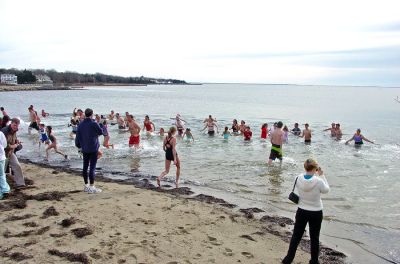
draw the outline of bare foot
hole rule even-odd
[[[179,185],[177,181],[176,184],[176,188],[179,188]]]
[[[160,180],[161,179],[157,178],[157,183],[158,187],[162,186],[160,184]]]

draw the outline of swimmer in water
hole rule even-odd
[[[276,127],[273,131],[270,136],[271,144],[272,144],[271,148],[270,157],[269,155],[268,165],[271,165],[272,163],[275,159],[279,159],[280,160],[280,164],[282,164],[283,152],[282,153],[283,137],[283,132],[282,130],[283,124],[280,120],[277,124],[276,122]]]
[[[336,124],[333,122],[332,121],[331,128],[324,129],[323,131],[330,131],[331,135],[331,137],[336,137]]]
[[[194,142],[194,138],[191,132],[191,129],[190,128],[186,128],[186,129],[182,137],[183,138],[185,138],[186,135],[186,140],[188,141],[192,140],[192,142]]]
[[[301,133],[301,128],[300,130],[299,125],[300,124],[296,123],[295,122],[294,127],[291,131],[292,134],[296,136],[299,136]]]
[[[229,139],[230,135],[231,137],[231,132],[230,134],[228,127],[225,127],[223,132],[222,135],[224,139]]]
[[[241,120],[241,124],[239,126],[239,131],[242,136],[246,128],[246,125],[244,124],[246,124],[244,120]]]
[[[340,140],[342,137],[342,131],[340,127],[340,125],[338,122],[335,126],[335,132],[336,140]]]
[[[213,121],[213,122],[217,122],[216,118],[213,118],[212,115],[208,115],[210,116],[204,120],[203,123],[207,123]]]
[[[214,120],[214,118],[213,120],[212,118],[208,120],[205,126],[201,131],[204,131],[206,128],[208,131],[208,135],[210,136],[214,136],[215,132],[214,128],[216,128],[217,134],[218,132],[218,126]]]
[[[104,140],[103,142],[103,146],[107,148],[108,150],[111,146],[112,149],[114,149],[114,144],[111,144],[109,143],[110,137],[108,130],[108,125],[107,120],[104,120],[102,123],[102,127],[101,127],[103,131]]]
[[[128,120],[127,118],[129,133],[130,131],[131,135],[129,139],[129,147],[139,148],[140,146],[140,131],[141,129],[139,125],[134,119],[133,115],[128,115]]]
[[[49,116],[49,113],[45,112],[44,108],[43,110],[42,108],[41,113],[42,117],[45,118]]]
[[[261,139],[267,139],[268,135],[268,124],[266,123],[264,123],[261,128]]]
[[[116,115],[118,125],[118,129],[120,130],[124,130],[126,129],[126,125],[124,120],[122,116],[118,113]]]
[[[234,119],[232,125],[231,129],[233,134],[236,135],[240,134],[239,133],[240,128],[239,127],[237,119]]]
[[[158,133],[160,137],[164,137],[165,130],[163,129],[165,128],[160,128],[159,132]]]
[[[305,125],[305,129],[303,130],[301,135],[298,137],[304,138],[304,143],[307,144],[311,144],[312,133],[310,128],[309,130],[309,125],[307,122]]]
[[[50,143],[46,149],[46,160],[48,160],[49,156],[49,151],[52,149],[54,149],[56,153],[60,154],[61,155],[66,159],[68,159],[68,156],[62,152],[58,150],[57,144],[57,140],[55,136],[54,136],[52,132],[52,128],[51,126],[47,126],[46,128],[47,132],[48,139],[49,139],[51,143]]]
[[[245,141],[250,141],[252,137],[252,132],[249,126],[246,126],[244,132],[243,131],[243,136]]]
[[[356,147],[361,147],[359,146],[363,145],[363,141],[366,141],[370,143],[374,144],[374,142],[369,140],[362,135],[361,133],[361,129],[357,129],[356,133],[354,134],[352,138],[345,142],[347,143],[344,144],[348,144],[350,141],[354,140],[355,143],[354,143]]]
[[[151,133],[155,131],[155,126],[154,124],[150,119],[148,115],[145,116],[143,131],[144,130],[145,130],[149,133]]]
[[[175,185],[176,183],[176,188],[178,188],[180,172],[180,162],[176,149],[176,143],[177,145],[176,139],[174,136],[176,132],[176,128],[175,127],[171,127],[168,132],[168,135],[164,138],[163,147],[163,148],[165,152],[165,169],[157,179],[157,184],[160,188],[161,185],[160,182],[162,178],[166,176],[169,172],[171,164],[172,160],[176,166],[176,178]]]
[[[177,114],[175,118],[171,118],[174,119],[175,119],[175,125],[178,131],[178,136],[182,137],[183,134],[185,129],[183,124],[187,122],[181,118],[180,114]]]
[[[283,138],[283,143],[287,144],[288,142],[288,137],[289,131],[287,126],[285,125],[282,130],[283,132],[283,136],[282,134]]]

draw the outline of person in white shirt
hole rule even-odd
[[[287,254],[281,263],[287,264],[292,263],[295,257],[296,251],[300,241],[304,233],[307,223],[309,224],[309,228],[311,249],[311,257],[310,264],[315,264],[319,263],[318,259],[319,255],[319,238],[322,220],[323,218],[323,205],[321,199],[321,193],[324,194],[329,192],[330,188],[328,183],[321,169],[316,161],[312,159],[307,159],[304,164],[305,174],[298,175],[295,182],[295,186],[298,190],[299,200],[294,229]]]
[[[6,180],[5,169],[5,163],[6,157],[4,149],[7,147],[7,140],[4,134],[0,130],[0,200],[2,199],[4,194],[6,194],[10,192],[10,188]]]

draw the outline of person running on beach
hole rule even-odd
[[[155,131],[155,126],[154,124],[150,119],[148,115],[145,116],[143,131],[144,130],[145,130],[149,133],[151,133]]]
[[[29,114],[30,124],[28,130],[28,134],[30,134],[32,129],[39,131],[39,127],[37,122],[38,118],[38,117],[35,110],[33,109],[33,105],[32,105],[28,108]]]
[[[267,139],[268,135],[268,124],[266,123],[264,123],[261,128],[261,139]]]
[[[374,142],[369,140],[362,135],[361,133],[361,129],[357,129],[356,133],[354,134],[352,138],[346,141],[345,144],[347,144],[351,141],[354,140],[355,143],[354,143],[356,147],[361,147],[359,146],[363,145],[363,141],[366,141],[370,143],[374,144]]]
[[[243,131],[243,136],[245,141],[250,141],[252,137],[252,132],[249,126],[246,126],[244,132]]]
[[[343,134],[342,135],[342,131],[339,123],[338,122],[335,126],[335,129],[336,139],[339,140],[341,139]]]
[[[50,143],[49,140],[46,129],[45,125],[41,123],[39,126],[39,132],[40,136],[39,141],[39,150],[41,146],[41,144],[45,143],[44,144],[48,145]]]
[[[111,144],[109,143],[110,137],[108,129],[108,124],[107,120],[104,120],[102,123],[102,127],[101,127],[103,131],[104,140],[103,142],[103,146],[107,148],[108,150],[111,146],[112,149],[114,149],[114,144]]]
[[[291,131],[292,134],[296,136],[299,136],[301,133],[301,128],[300,130],[299,125],[300,124],[296,123],[295,122],[294,127]]]
[[[177,114],[175,118],[175,125],[178,131],[178,136],[182,137],[183,134],[185,129],[183,123],[186,123],[186,121],[181,118],[180,114]],[[173,117],[172,119],[174,119]]]
[[[177,189],[179,184],[180,168],[180,162],[176,149],[176,143],[177,145],[176,139],[174,136],[176,132],[176,128],[175,127],[171,127],[168,132],[168,135],[164,138],[163,147],[164,150],[166,154],[165,157],[166,158],[165,163],[165,169],[157,179],[157,184],[160,188],[161,185],[160,182],[162,178],[166,176],[169,172],[172,160],[176,166],[176,179],[175,183]]]
[[[0,201],[6,195],[8,195],[10,191],[10,187],[6,179],[5,169],[6,157],[5,148],[7,148],[7,140],[4,134],[0,130]]]
[[[283,151],[282,153],[283,137],[283,132],[282,130],[283,124],[280,120],[276,125],[276,127],[272,133],[271,132],[270,138],[272,146],[271,145],[271,150],[268,162],[269,165],[273,164],[272,163],[276,158],[280,160],[280,163],[282,163]]]
[[[239,130],[240,130],[237,119],[234,119],[232,125],[231,129],[233,134],[235,135],[239,134]]]
[[[324,129],[323,131],[330,131],[331,135],[331,137],[336,137],[336,125],[333,121],[331,124],[331,128]]]
[[[309,129],[309,125],[307,122],[305,125],[305,129],[303,130],[301,135],[298,137],[304,138],[304,143],[307,144],[311,144],[311,140],[312,134],[311,129]]]
[[[43,110],[42,108],[41,113],[42,117],[45,118],[49,116],[49,113],[45,112],[44,108]]]
[[[190,128],[186,128],[186,129],[182,137],[183,138],[185,138],[186,135],[186,140],[189,141],[190,141],[194,142],[194,138],[192,132],[191,134],[191,130]]]
[[[215,132],[214,128],[216,128],[217,134],[218,132],[218,126],[214,120],[214,119],[211,118],[210,120],[209,118],[205,126],[202,130],[203,132],[206,129],[208,129],[208,135],[210,136],[214,136]]]
[[[116,115],[118,127],[119,130],[125,130],[126,128],[126,126],[124,118],[118,113]]]
[[[130,131],[131,135],[129,139],[129,147],[132,147],[139,148],[140,140],[140,131],[141,129],[137,122],[134,119],[133,115],[128,115],[128,120],[127,118],[129,133]]]
[[[85,111],[85,119],[79,124],[75,140],[75,144],[77,148],[81,149],[83,157],[83,169],[82,173],[84,181],[84,192],[93,193],[97,193],[102,192],[102,190],[94,186],[96,165],[100,154],[99,149],[99,142],[98,137],[102,135],[103,132],[99,125],[92,119],[93,115],[93,110],[88,107]],[[89,168],[89,174],[87,173]]]
[[[282,130],[283,132],[283,143],[287,144],[288,142],[288,137],[289,131],[287,126],[285,125]]]
[[[230,135],[231,137],[231,132],[230,134],[228,127],[225,127],[223,132],[222,135],[224,139],[229,139]]]
[[[49,155],[49,151],[52,149],[54,149],[56,153],[60,154],[61,155],[66,159],[68,159],[68,156],[62,152],[58,150],[57,144],[57,140],[55,136],[54,136],[52,132],[52,128],[51,126],[47,126],[46,128],[47,132],[48,140],[49,138],[50,144],[47,146],[46,151],[46,159],[48,162]]]
[[[4,107],[0,107],[0,111],[2,112],[3,117],[6,116],[8,116],[7,112],[5,111]]]
[[[321,226],[323,218],[323,204],[321,198],[321,194],[325,194],[329,192],[330,188],[321,168],[315,160],[311,159],[307,159],[304,163],[305,172],[296,177],[294,185],[298,192],[299,199],[297,212],[296,213],[294,227],[287,254],[282,261],[283,264],[289,264],[293,262],[299,244],[304,234],[307,223],[308,223],[309,227],[310,246],[311,256],[310,264],[319,264],[319,239]]]
[[[20,121],[18,118],[13,118],[10,124],[1,130],[4,134],[7,140],[7,147],[5,148],[6,158],[8,159],[9,165],[14,173],[14,180],[17,188],[21,188],[25,187],[25,182],[24,177],[21,166],[15,153],[19,149],[22,147],[21,143],[17,137],[17,132],[19,127]]]

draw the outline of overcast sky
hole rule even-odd
[[[0,0],[0,68],[38,68],[75,71],[85,73],[99,72],[124,76],[140,76],[177,78],[195,82],[230,82],[359,85],[400,86],[400,0],[328,1],[278,1],[192,0],[94,1]]]

